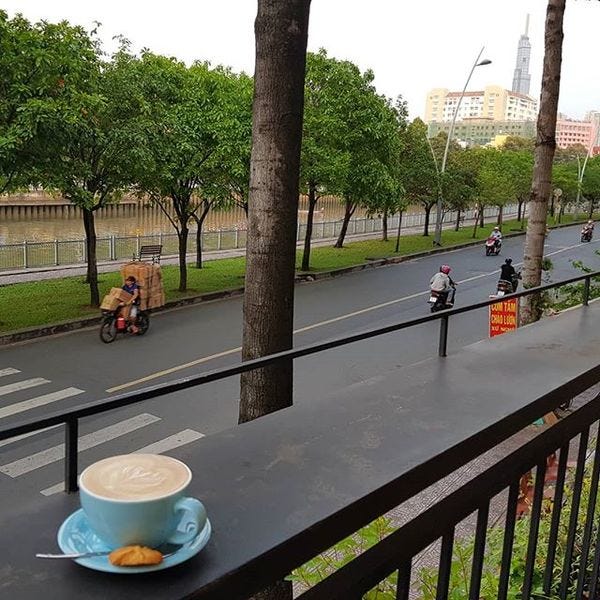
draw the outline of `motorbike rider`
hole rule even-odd
[[[502,242],[502,234],[498,226],[495,226],[489,237],[495,240],[495,247],[500,247]]]
[[[518,273],[512,265],[512,258],[506,258],[504,263],[501,268],[500,280],[510,282],[513,288],[513,292],[516,291],[516,287],[515,283],[519,283],[517,281],[519,277]]]
[[[588,232],[593,232],[594,228],[594,221],[592,220],[588,220],[588,221],[583,227],[583,231],[585,232],[590,231]]]
[[[124,291],[132,295],[132,298],[126,303],[131,306],[129,314],[129,320],[132,334],[138,333],[139,330],[137,326],[137,315],[140,302],[140,289],[134,276],[128,276],[125,281],[125,284],[121,287]]]
[[[434,274],[430,281],[430,290],[439,294],[442,298],[444,304],[452,306],[454,302],[455,289],[456,283],[450,278],[451,267],[447,265],[442,265],[437,273]],[[449,296],[452,291],[451,298]]]

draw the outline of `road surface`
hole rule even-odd
[[[125,391],[239,362],[241,335],[241,297],[202,305],[183,308],[153,316],[150,331],[145,338],[121,337],[112,345],[101,344],[96,328],[0,349],[0,422],[6,424]],[[520,263],[524,236],[506,240],[500,257],[485,257],[482,245],[296,287],[295,345],[303,345],[428,314],[427,293],[428,280],[443,262],[453,266],[453,278],[459,282],[456,305],[478,302],[494,291],[499,268],[507,255]],[[83,420],[80,425],[80,468],[108,455],[137,451],[177,453],[177,447],[202,443],[202,437],[237,424],[239,379],[233,378]],[[295,402],[308,402],[343,387],[376,384],[377,377],[386,371],[423,360],[437,352],[438,324],[434,322],[295,361]],[[0,506],[8,502],[43,502],[44,497],[62,491],[63,464],[62,427],[0,443]],[[552,281],[580,274],[570,263],[576,258],[596,269],[600,268],[599,240],[580,245],[578,226],[552,231],[546,243],[546,253],[553,261]],[[487,309],[454,317],[450,322],[449,353],[487,336]]]

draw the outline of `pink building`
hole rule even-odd
[[[592,122],[572,120],[563,118],[558,118],[556,126],[556,141],[559,148],[566,148],[573,145],[580,144],[587,148],[589,148],[592,137],[595,132],[593,126]]]

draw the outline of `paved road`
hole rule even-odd
[[[241,298],[237,298],[156,315],[146,338],[125,337],[110,345],[101,344],[95,329],[0,349],[0,422],[8,423],[93,399],[238,362],[241,326]],[[485,257],[480,246],[324,281],[298,285],[296,297],[296,346],[427,314],[427,280],[443,261],[453,265],[455,279],[460,282],[457,304],[467,304],[486,298],[495,288],[498,270],[505,256],[511,255],[517,263],[522,255],[523,237],[506,240],[502,257]],[[82,467],[106,455],[140,450],[175,453],[183,445],[201,442],[202,437],[229,427],[237,422],[238,379],[233,378],[82,421],[80,444]],[[376,383],[377,377],[389,370],[422,360],[435,353],[437,345],[437,323],[410,329],[296,361],[295,380],[295,400],[302,403],[344,387]],[[44,496],[61,491],[63,438],[60,428],[19,439],[0,442],[0,503],[43,501]],[[586,264],[600,269],[599,240],[581,246],[577,227],[552,231],[547,242],[547,253],[554,262],[553,280],[563,279],[577,273],[569,261],[582,258]],[[449,353],[487,336],[487,310],[482,310],[451,319]]]

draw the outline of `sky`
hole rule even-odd
[[[312,0],[309,29],[309,50],[327,49],[330,56],[350,60],[363,69],[373,69],[377,91],[390,97],[402,96],[408,103],[411,118],[423,115],[427,90],[438,86],[461,91],[478,51],[485,45],[484,57],[493,63],[476,69],[468,89],[475,90],[494,83],[510,90],[519,37],[524,30],[526,14],[530,14],[529,36],[531,43],[531,96],[539,98],[542,65],[546,0],[540,0]],[[115,49],[114,35],[122,35],[130,40],[135,51],[145,48],[189,62],[206,60],[252,74],[254,69],[254,46],[253,23],[256,12],[257,0],[102,0],[0,0],[0,7],[12,15],[19,11],[30,20],[67,21],[91,29],[95,20],[101,23],[100,35],[108,51]],[[600,3],[586,0],[568,0],[565,15],[562,78],[559,111],[571,118],[581,119],[588,110],[600,110],[600,89],[595,58]]]

